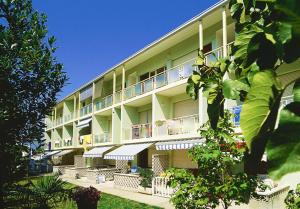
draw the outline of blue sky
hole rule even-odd
[[[219,0],[153,0],[149,1],[133,0],[124,1],[108,0],[33,0],[33,7],[40,12],[44,12],[48,17],[48,24],[49,34],[56,36],[58,49],[56,55],[59,61],[64,64],[64,70],[68,73],[69,81],[57,98],[61,99],[85,83],[91,80],[101,73],[129,56],[146,45],[172,30],[218,1]]]

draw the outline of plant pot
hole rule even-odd
[[[95,203],[77,203],[77,208],[80,209],[97,209],[97,202]]]
[[[144,187],[140,186],[138,188],[138,192],[140,193],[147,194],[151,195],[152,193],[152,188],[148,187]]]

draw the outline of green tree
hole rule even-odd
[[[225,112],[224,117],[218,121],[217,128],[213,129],[208,122],[201,130],[201,136],[207,140],[205,144],[194,146],[189,152],[189,157],[198,164],[197,174],[195,175],[184,169],[173,169],[169,170],[170,181],[170,185],[177,190],[171,199],[176,208],[200,209],[215,208],[221,205],[226,209],[234,203],[238,205],[242,203],[248,203],[250,197],[259,198],[256,192],[257,187],[262,186],[261,182],[255,177],[248,176],[241,167],[243,160],[244,149],[238,147],[238,138],[234,133],[230,120],[230,114]]]
[[[283,143],[272,143],[271,140],[278,137],[279,132],[275,130],[280,106],[280,102],[284,91],[290,84],[298,80],[299,76],[290,77],[289,79],[282,79],[278,73],[286,68],[290,68],[299,61],[300,53],[298,49],[300,45],[300,2],[296,0],[231,0],[229,4],[231,14],[236,23],[235,27],[236,37],[231,55],[231,59],[226,58],[217,62],[217,66],[205,66],[204,57],[200,54],[198,61],[196,63],[199,69],[189,80],[187,91],[193,98],[198,95],[199,88],[203,90],[208,99],[208,110],[209,119],[214,129],[219,116],[223,117],[218,110],[223,104],[225,98],[236,100],[243,102],[241,116],[241,126],[248,148],[246,155],[246,172],[253,174],[257,174],[262,156],[268,147],[268,155],[276,155],[280,156],[281,160],[271,157],[270,159],[273,170],[282,166],[288,167],[289,161],[285,159],[294,159],[293,164],[300,164],[299,157],[300,153],[299,146],[295,146],[295,140],[300,141],[298,137],[285,137],[284,145],[294,147],[292,152],[285,152],[281,153],[276,151],[283,150],[276,147]],[[294,108],[290,110],[292,114],[299,116],[300,103],[296,101],[291,104]],[[211,76],[207,79],[212,69],[217,69],[217,74],[211,74],[217,77],[218,82]],[[291,120],[285,120],[286,124],[293,125],[294,121],[291,117]],[[279,178],[287,172],[281,172],[275,178]],[[229,75],[229,79],[224,81],[224,74]],[[294,136],[300,135],[299,130],[293,130],[297,132]],[[281,126],[281,131],[285,128],[290,125]],[[292,171],[300,168],[296,166]]]
[[[55,105],[57,94],[64,85],[67,79],[65,74],[62,70],[62,66],[53,55],[56,49],[54,45],[55,37],[47,37],[46,16],[35,11],[30,0],[0,0],[0,90],[0,148],[0,208],[3,208],[3,191],[6,185],[11,182],[24,173],[22,170],[26,158],[22,157],[22,151],[29,151],[25,145],[34,141],[40,141],[43,137],[45,115],[51,114],[51,109]]]

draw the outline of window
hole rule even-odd
[[[207,44],[204,46],[202,52],[203,50],[203,54],[207,53],[211,51],[212,51],[212,43],[208,43],[210,44]]]
[[[166,69],[165,65],[164,67],[162,67],[150,72],[148,72],[140,76],[140,81],[143,81],[152,77],[165,71]]]

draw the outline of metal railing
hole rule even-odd
[[[63,141],[63,145],[66,147],[72,146],[73,145],[73,141],[72,138],[69,138]]]
[[[58,139],[54,141],[54,147],[56,148],[60,148],[62,145],[62,141]]]
[[[74,117],[74,113],[72,112],[64,116],[64,122],[68,122],[71,121]]]
[[[120,103],[122,100],[122,90],[118,90],[120,91],[116,91],[115,93],[114,100],[115,98],[114,104]]]
[[[84,116],[85,115],[91,114],[92,113],[92,109],[93,105],[92,103],[90,104],[85,106],[80,109],[80,117]]]
[[[60,118],[57,118],[55,123],[56,125],[57,126],[62,124],[63,122],[63,117],[58,117]]]
[[[93,143],[95,144],[104,143],[111,142],[111,134],[109,132],[106,132],[102,133],[93,135]]]
[[[112,105],[113,101],[113,95],[111,95],[113,94],[109,95],[101,99],[100,101],[96,102],[95,109],[96,107],[96,111],[106,108]]]
[[[154,76],[125,88],[124,93],[124,97],[125,99],[129,99],[139,95],[141,95],[148,92],[153,90],[184,79],[188,78],[192,74],[195,69],[194,65],[196,58],[191,59],[171,68]],[[210,64],[212,62],[217,60],[218,59],[223,57],[224,51],[223,47],[219,47],[205,54],[206,59],[205,60],[206,64]],[[233,43],[229,43],[227,46],[228,55],[230,53],[231,49]]]
[[[216,62],[219,59],[224,57],[224,47],[222,46],[220,47],[219,47],[205,54],[204,53],[205,59],[205,63],[206,65],[210,65],[212,62]],[[232,43],[227,44],[227,54],[229,55],[231,53],[232,47],[234,42],[230,42]]]
[[[148,123],[146,124],[140,124],[132,125],[131,128],[129,128],[125,129],[125,139],[129,140],[134,139],[151,138],[152,136],[152,124]]]
[[[196,115],[192,115],[180,117],[163,121],[157,121],[156,124],[156,134],[159,135],[171,135],[186,134],[197,133],[197,131],[199,128],[199,117],[196,113]]]

